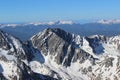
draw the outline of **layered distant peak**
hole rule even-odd
[[[71,25],[75,23],[73,21],[69,21],[61,20],[59,21],[55,21],[43,22],[38,22],[28,23],[30,24],[37,25],[35,26],[40,25],[62,25],[66,24]],[[26,23],[26,25],[27,25],[27,24]]]
[[[58,24],[70,24],[71,25],[75,23],[71,21],[70,21],[58,21]]]
[[[34,22],[26,24],[24,25],[33,25],[37,26],[40,25],[54,25],[56,23],[51,21],[49,22]]]
[[[13,23],[7,24],[8,23],[4,24],[0,24],[0,28],[10,27],[14,28],[20,26],[41,26],[45,25],[49,26],[56,25],[69,25],[76,24],[72,21],[60,20],[59,21],[55,21],[41,22],[33,22],[20,24],[11,24]]]
[[[13,28],[20,25],[21,24],[0,24],[0,28],[9,27],[13,27]]]
[[[107,20],[101,19],[103,20],[98,21],[98,23],[105,24],[119,24],[120,23],[120,19]]]

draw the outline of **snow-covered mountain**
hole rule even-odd
[[[0,77],[4,79],[15,80],[31,80],[29,79],[36,80],[56,80],[54,79],[63,80],[119,80],[120,78],[120,36],[108,37],[101,35],[95,35],[86,37],[82,37],[79,35],[72,34],[65,31],[59,28],[48,28],[35,35],[29,40],[25,42],[24,43],[12,36],[0,30]]]
[[[31,39],[33,46],[41,52],[45,59],[44,66],[36,62],[32,62],[32,68],[38,73],[48,74],[53,77],[65,79],[80,80],[119,80],[120,76],[120,49],[120,36],[110,37],[106,37],[101,35],[97,35],[86,37],[81,37],[78,35],[71,34],[66,32],[62,30],[57,28],[55,29],[48,28],[36,35],[31,38]],[[51,70],[55,73],[50,73],[49,70]],[[43,68],[44,71],[41,71],[40,68]],[[37,68],[33,66],[37,64]],[[51,75],[51,74],[55,74],[56,75]]]
[[[62,24],[71,25],[75,23],[72,21],[66,21],[62,20],[60,21],[56,21],[44,22],[36,22],[25,24],[27,25],[31,24],[36,26],[41,25],[64,25]]]
[[[102,20],[98,21],[98,23],[105,24],[120,24],[120,19],[107,20],[101,19]]]

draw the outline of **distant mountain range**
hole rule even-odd
[[[97,35],[95,34],[101,35],[112,36],[119,35],[120,33],[120,21],[119,19],[111,20],[103,20],[102,18],[102,20],[91,23],[87,23],[83,24],[77,23],[70,21],[61,21],[51,22],[53,21],[49,22],[37,22],[22,24],[0,24],[0,28],[4,31],[9,33],[10,34],[14,35],[14,36],[19,38],[23,41],[27,40],[28,39],[34,35],[35,34],[47,28],[60,28],[71,33],[78,34],[82,36],[84,36]]]
[[[105,24],[120,24],[120,19],[109,20],[105,20],[103,19],[99,21],[98,22],[98,23]]]

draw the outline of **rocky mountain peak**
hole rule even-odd
[[[29,40],[24,43],[12,36],[4,32],[0,31],[0,78],[4,79],[15,80],[54,80],[58,79],[59,80],[63,79],[78,80],[119,80],[120,76],[119,70],[120,71],[119,65],[120,67],[120,46],[119,41],[120,43],[120,37],[118,36],[113,37],[109,37],[98,35],[84,37],[66,32],[64,30],[57,28],[48,28],[39,33],[35,35]]]
[[[78,42],[75,42],[76,37],[79,38],[81,37],[79,37],[74,35],[73,37],[73,35],[58,28],[53,29],[49,28],[47,29],[46,29],[42,32],[41,32],[38,34],[32,37],[31,41],[32,41],[34,47],[35,47],[39,50],[46,56],[51,55],[56,63],[58,64],[62,64],[66,66],[70,66],[71,62],[74,62],[78,60],[79,58],[80,62],[82,62],[87,59],[88,59],[89,56],[93,56],[89,54],[83,50],[79,47]],[[84,59],[81,59],[82,58]]]
[[[72,37],[72,35],[70,33],[66,32],[63,30],[59,28],[48,28],[43,31],[45,35],[49,35],[50,34],[55,35],[60,38],[66,41],[66,42],[70,42],[70,40]]]
[[[103,36],[101,35],[97,35],[85,37],[81,37],[78,35],[71,34],[62,30],[58,28],[53,29],[49,28],[48,28],[36,35],[31,38],[31,41],[34,47],[40,51],[41,51],[42,55],[44,55],[45,60],[45,64],[50,68],[52,69],[57,67],[58,68],[53,71],[57,72],[61,77],[62,75],[63,74],[59,73],[59,70],[63,70],[63,73],[68,76],[72,77],[73,78],[66,78],[69,79],[75,79],[71,76],[71,72],[67,71],[66,70],[75,71],[75,76],[77,75],[76,73],[82,73],[82,75],[85,75],[90,76],[85,80],[90,80],[94,79],[96,80],[100,79],[100,80],[110,78],[107,76],[111,74],[113,75],[111,77],[112,80],[117,79],[119,78],[119,74],[112,74],[111,72],[111,70],[115,70],[113,68],[113,65],[117,70],[118,66],[116,66],[120,61],[119,62],[119,57],[118,46],[118,45],[114,43],[119,40],[119,38],[115,37],[114,38],[110,37]],[[60,67],[58,65],[65,67],[64,70]],[[53,64],[57,65],[51,67],[52,63]],[[109,71],[104,71],[104,69],[108,70]],[[109,73],[106,76],[105,74]],[[76,67],[76,69],[73,68]],[[78,78],[78,77],[79,76],[75,77]],[[116,77],[116,78],[114,77],[115,75]],[[85,79],[83,78],[82,78],[83,80]],[[115,39],[117,38],[117,40]],[[65,69],[65,73],[64,72]],[[102,70],[102,74],[101,72]],[[113,71],[115,72],[117,71]],[[96,73],[97,71],[97,75]],[[92,77],[93,76],[95,77]]]

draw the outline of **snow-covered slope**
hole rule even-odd
[[[40,52],[38,52],[33,48],[29,46],[30,44],[28,45],[24,44],[20,41],[12,36],[2,31],[0,31],[0,79],[5,80],[3,79],[8,80],[39,80],[43,79],[44,80],[49,79],[53,79],[48,76],[45,76],[41,74],[36,73],[31,70],[29,66],[29,62],[32,61],[36,60],[33,58],[35,58],[34,54],[38,53],[40,56]],[[39,57],[41,60],[38,61],[42,63],[43,58],[42,60],[42,57],[39,56]]]
[[[56,28],[54,29],[48,28],[36,35],[31,38],[31,41],[34,47],[40,51],[44,57],[45,61],[44,64],[40,64],[39,62],[31,62],[31,68],[36,70],[35,71],[35,72],[40,73],[47,75],[49,75],[52,77],[60,79],[60,78],[64,79],[81,80],[119,80],[120,76],[120,53],[120,45],[119,40],[120,42],[120,38],[119,36],[111,37],[106,37],[101,35],[97,35],[86,37],[81,37],[78,35],[71,34],[64,31],[60,29]],[[36,67],[33,66],[36,65]],[[42,70],[40,69],[41,67],[42,69]]]

